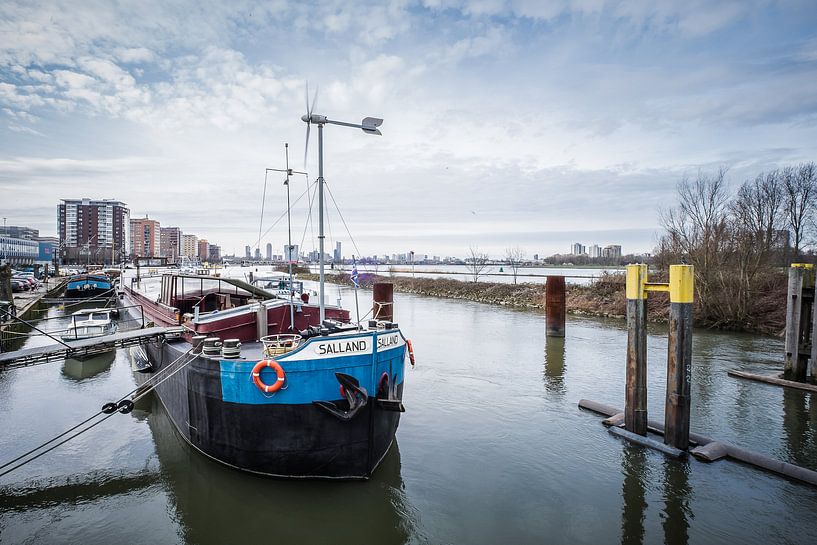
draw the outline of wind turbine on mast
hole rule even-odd
[[[320,270],[319,283],[320,323],[322,327],[325,317],[324,280],[324,202],[323,189],[324,184],[323,169],[323,129],[326,124],[336,125],[362,129],[366,134],[378,135],[382,134],[378,128],[383,122],[382,118],[366,117],[358,124],[329,119],[327,116],[313,113],[318,94],[316,88],[311,107],[309,101],[308,82],[306,92],[306,113],[301,118],[307,125],[304,153],[304,163],[305,167],[308,153],[309,138],[311,125],[315,124],[318,129],[318,198],[319,220],[319,264]]]

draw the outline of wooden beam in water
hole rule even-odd
[[[817,393],[817,385],[784,379],[781,375],[768,375],[756,374],[738,370],[730,370],[727,372],[729,376],[762,382],[769,384],[792,388]]]

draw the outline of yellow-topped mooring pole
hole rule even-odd
[[[646,333],[647,293],[646,287],[648,278],[647,264],[633,264],[626,267],[627,327],[628,340],[626,366],[625,423],[625,430],[641,435],[647,435],[647,358],[646,347],[647,337]]]
[[[689,443],[690,396],[694,286],[694,268],[690,265],[671,265],[668,283],[649,282],[647,264],[633,264],[626,267],[627,327],[628,335],[625,405],[625,427],[627,431],[641,435],[647,435],[647,381],[646,326],[647,298],[650,292],[668,292],[670,301],[667,383],[665,414],[665,443],[677,449],[687,450]]]
[[[669,325],[667,382],[665,413],[665,444],[685,451],[689,445],[690,411],[690,394],[692,355],[692,337],[694,286],[694,268],[690,265],[671,265],[669,275],[670,310]]]

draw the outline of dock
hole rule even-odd
[[[79,359],[91,357],[116,349],[138,345],[148,340],[161,338],[168,339],[180,338],[185,331],[182,326],[174,327],[153,327],[122,332],[101,337],[22,349],[10,352],[0,353],[0,370],[20,368],[70,358]]]

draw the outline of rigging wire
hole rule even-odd
[[[319,189],[320,188],[316,188],[315,195],[310,197],[310,204],[309,213],[307,217],[307,222],[310,228],[311,239],[312,243],[312,249],[315,249],[314,223],[312,219],[312,208],[314,200],[317,196]],[[318,181],[316,178],[315,184],[318,185]],[[304,235],[305,238],[305,232]],[[302,241],[303,244],[303,238]]]
[[[262,234],[261,233],[263,226],[264,212],[265,208],[266,192],[268,179],[268,175],[269,171],[265,169],[264,190],[263,188],[262,202],[261,217],[259,227],[259,234],[257,242],[256,240],[255,248],[260,248],[260,242],[262,238]]]
[[[287,214],[286,209],[273,223],[264,233],[262,237],[267,235]],[[307,191],[302,192],[292,203],[290,207],[298,202],[306,195],[309,188],[307,188]]]
[[[311,219],[314,200],[317,194],[317,190],[311,197],[309,204],[308,216],[308,220],[306,226],[305,224],[304,231],[300,243],[300,248],[303,248],[303,243],[305,239],[306,233],[307,228],[312,225]],[[313,250],[315,246],[314,239],[314,229],[312,232],[312,236]]]
[[[326,188],[333,203],[337,211],[346,231],[349,236],[356,251],[359,257],[362,255],[352,234],[340,209],[328,184],[326,184]]]

